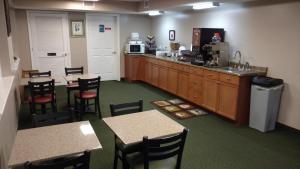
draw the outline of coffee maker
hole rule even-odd
[[[214,43],[206,44],[202,47],[202,55],[204,63],[204,66],[211,67],[224,67],[229,65],[229,44],[226,42],[222,42],[218,43]]]

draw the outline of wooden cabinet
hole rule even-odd
[[[210,110],[215,112],[217,110],[218,98],[218,82],[214,80],[209,79],[205,79],[204,81],[203,92],[203,106]]]
[[[229,118],[233,120],[237,119],[236,118],[237,111],[238,87],[234,85],[226,83],[220,83],[219,85],[218,94],[219,92],[218,103],[217,113],[221,115]]]
[[[130,81],[136,80],[140,80],[153,85],[185,99],[225,117],[235,121],[239,124],[244,124],[248,122],[249,115],[251,80],[251,76],[237,76],[232,74],[228,74],[209,69],[199,67],[176,63],[159,59],[135,55],[133,56],[125,56],[125,78]]]
[[[151,84],[155,86],[158,86],[159,74],[159,66],[155,64],[152,63],[151,66],[152,77],[151,80]]]
[[[188,94],[189,78],[189,74],[184,72],[179,72],[178,75],[178,82],[177,95],[178,95],[183,98],[187,98],[186,99],[188,98]]]
[[[199,105],[202,105],[203,95],[203,80],[202,76],[201,76],[194,74],[190,74],[189,77],[188,98],[191,101]]]
[[[172,93],[175,94],[177,93],[178,79],[178,73],[176,69],[169,68],[168,70],[167,81],[167,90]]]
[[[163,67],[161,66],[159,67],[159,71],[158,86],[162,89],[167,90],[167,85],[168,75],[168,71],[167,67]]]
[[[131,81],[135,81],[139,79],[139,71],[140,73],[139,69],[140,61],[141,56],[125,56],[125,74],[126,80]]]

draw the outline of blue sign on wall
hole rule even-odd
[[[99,26],[99,32],[105,32],[105,26],[101,24]]]

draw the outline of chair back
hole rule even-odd
[[[78,78],[79,89],[80,91],[80,96],[82,96],[82,93],[86,91],[92,90],[96,90],[97,92],[97,96],[99,96],[100,82],[101,78],[99,75],[97,78],[87,79],[82,79]]]
[[[37,164],[33,164],[29,162],[26,162],[24,166],[25,169],[66,169],[64,168],[73,169],[89,169],[90,157],[90,152],[86,151],[85,151],[83,155],[74,157],[66,158],[62,158],[54,160],[50,162]]]
[[[29,72],[29,76],[30,78],[41,77],[51,77],[51,71],[47,71],[49,72]]]
[[[149,169],[149,162],[154,161],[167,159],[173,157],[177,155],[176,169],[180,169],[182,156],[186,138],[188,130],[184,128],[183,132],[177,135],[164,138],[156,139],[149,139],[146,137],[143,138],[143,145],[144,163],[144,167],[145,169]]]
[[[83,74],[83,67],[78,67],[76,68],[65,68],[65,73],[66,75],[75,74]]]
[[[54,97],[55,83],[54,79],[51,79],[53,80],[42,82],[33,82],[29,81],[28,84],[31,95],[33,101],[34,103],[34,98],[37,96],[42,96],[49,95],[49,94],[53,96],[51,97]]]
[[[128,114],[133,113],[142,112],[143,110],[143,100],[138,100],[140,101],[128,103],[116,104],[110,104],[111,117],[112,116],[116,116]]]
[[[73,117],[71,112],[50,112],[52,113],[40,114],[33,114],[33,126],[36,127],[40,127],[54,125],[66,123],[73,122]]]

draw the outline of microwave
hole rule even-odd
[[[137,53],[137,54],[141,53],[145,53],[145,44],[128,44],[127,43],[126,48],[127,53]]]

